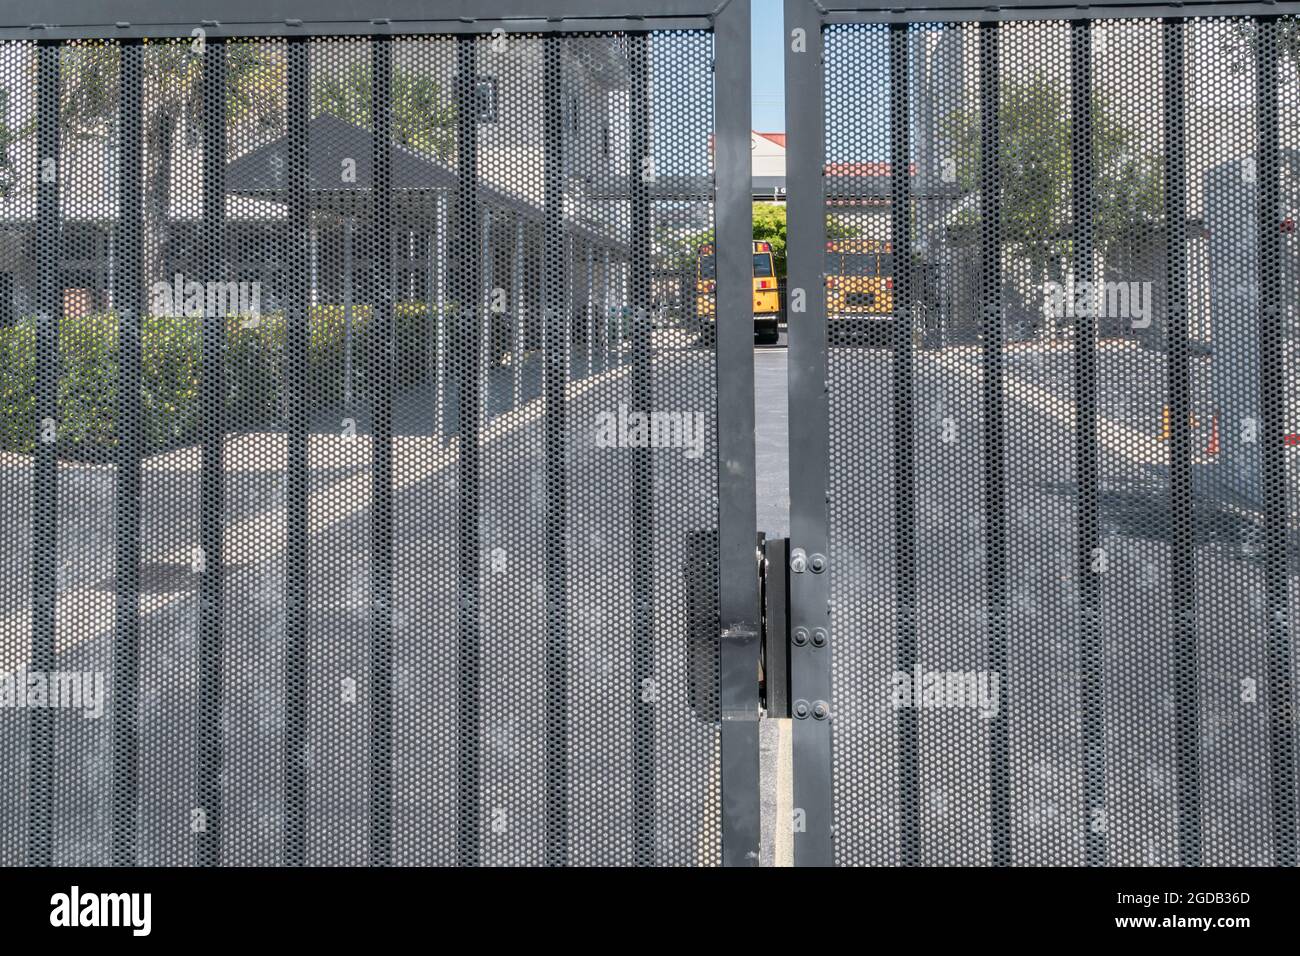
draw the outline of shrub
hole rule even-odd
[[[116,424],[120,371],[117,316],[110,313],[63,317],[58,334],[57,434],[59,456],[76,460],[103,459],[117,443]],[[145,452],[152,453],[196,442],[201,422],[202,319],[185,317],[147,316],[141,322],[141,400]],[[254,322],[232,317],[225,321],[223,384],[226,426],[230,429],[272,428],[283,425],[285,324],[282,313],[271,313]],[[12,327],[0,328],[0,451],[33,453],[37,436],[35,319],[27,316]],[[346,330],[342,305],[321,305],[310,310],[308,346],[308,400],[313,407],[337,405],[343,399]],[[431,338],[428,306],[408,301],[394,308],[394,341],[397,354],[395,388],[409,387],[421,380],[422,364],[410,357],[424,355]],[[362,401],[371,389],[371,307],[353,306],[353,393]]]

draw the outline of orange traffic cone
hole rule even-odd
[[[1204,452],[1205,456],[1212,456],[1220,454],[1220,441],[1218,417],[1216,413],[1212,419],[1211,434],[1207,445]]]

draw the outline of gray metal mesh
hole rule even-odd
[[[832,638],[834,854],[840,864],[1265,864],[1296,859],[1293,624],[1297,608],[1296,414],[1297,292],[1294,89],[1294,18],[930,24],[837,24],[824,28]],[[893,695],[897,673],[996,675],[990,715],[965,693],[940,707]],[[863,238],[891,244],[892,296],[871,284],[877,266],[840,254]],[[1085,281],[1103,286],[1094,310],[1055,304],[1079,303]],[[853,307],[868,290],[878,297],[875,310]]]
[[[711,32],[227,39],[200,35],[184,40],[0,44],[0,507],[6,587],[0,599],[0,671],[98,674],[106,685],[103,717],[59,707],[0,707],[0,862],[76,864],[712,864],[720,861],[716,374],[712,330],[700,320],[690,258],[713,231]],[[627,416],[657,413],[664,442],[627,441]]]

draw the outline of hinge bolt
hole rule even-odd
[[[828,633],[825,628],[818,627],[813,631],[811,639],[814,646],[820,648],[825,647],[828,642]]]
[[[818,700],[813,705],[812,712],[815,719],[820,720],[825,720],[830,714],[828,702]]]
[[[795,701],[792,708],[792,712],[795,718],[800,719],[806,719],[810,712],[810,706],[808,700],[800,699]]]
[[[792,636],[793,643],[797,646],[803,646],[807,644],[809,640],[809,632],[806,627],[800,626],[794,629]]]

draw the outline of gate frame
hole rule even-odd
[[[1126,17],[1164,18],[1165,101],[1183,104],[1182,26],[1189,17],[1251,17],[1263,25],[1300,12],[1298,2],[1223,2],[1087,3],[1017,0],[985,5],[974,0],[925,0],[906,9],[884,3],[784,0],[787,140],[788,289],[805,293],[803,318],[789,322],[788,401],[805,425],[790,434],[790,627],[790,693],[793,722],[793,788],[796,819],[794,865],[834,865],[834,802],[831,593],[829,583],[829,395],[827,325],[822,267],[826,233],[824,26],[872,22],[891,26],[889,55],[906,75],[909,24],[968,22],[993,27],[1002,22],[1051,19],[1072,25],[1071,108],[1082,129],[1088,119],[1086,91],[1079,90],[1081,75],[1088,81],[1089,22]],[[1296,866],[1296,742],[1292,716],[1295,700],[1287,597],[1287,521],[1281,409],[1284,381],[1277,268],[1266,269],[1261,254],[1261,351],[1273,353],[1260,372],[1262,487],[1268,543],[1269,618],[1266,648],[1270,702],[1270,744],[1275,861]],[[1201,865],[1198,694],[1177,708],[1179,865]],[[1191,588],[1170,617],[1175,677],[1181,687],[1196,686],[1194,550],[1190,530],[1170,542],[1181,551],[1170,578]],[[1170,496],[1182,489],[1188,529],[1191,520],[1190,445],[1186,412],[1186,323],[1169,345],[1170,401],[1175,404]],[[1256,56],[1259,78],[1255,112],[1259,138],[1275,157],[1261,167],[1257,222],[1259,248],[1278,242],[1276,233],[1261,229],[1270,201],[1275,208],[1279,174],[1276,84]],[[1085,804],[1090,813],[1105,801],[1104,715],[1099,704],[1083,708]],[[890,160],[910,162],[909,84],[889,84]],[[1084,680],[1099,688],[1105,665],[1093,617],[1079,623]],[[981,31],[981,112],[996,104],[997,30]],[[993,864],[1010,865],[1010,793],[1001,787],[990,800],[990,830],[1007,850]],[[911,340],[900,325],[891,346],[908,359],[894,386],[895,414],[910,406],[911,358]],[[915,712],[906,711],[899,740],[900,776],[916,781]],[[901,605],[915,576],[914,531],[896,535]],[[1076,395],[1081,407],[1096,406],[1095,362],[1077,349]],[[989,759],[997,769],[1008,771],[1005,685],[1000,717],[991,730]],[[986,481],[1001,474],[1006,435],[1001,423],[985,435]],[[910,814],[899,822],[904,864],[919,864],[920,821]],[[987,222],[996,216],[997,163],[983,163],[979,172]],[[1079,510],[1080,567],[1086,571],[1096,520],[1095,506]],[[1089,826],[1083,843],[1085,865],[1106,865],[1106,836]],[[913,636],[912,645],[895,650],[900,663],[915,651],[915,607],[895,609],[895,628]],[[1075,201],[1092,186],[1085,181],[1092,157],[1074,138]],[[990,617],[1005,609],[1006,583],[994,568],[988,577]],[[895,422],[896,470],[909,467],[914,438]],[[985,298],[992,293],[998,251],[986,243],[981,255]],[[990,363],[981,399],[986,409],[998,398],[1000,362]],[[909,204],[910,179],[890,175],[895,210]],[[1163,112],[1166,141],[1181,144],[1183,109],[1173,122],[1168,108]],[[1095,428],[1078,430],[1075,447],[1081,456],[1096,449]],[[1004,664],[1009,642],[990,632],[989,657]],[[895,286],[894,318],[909,298],[910,276]],[[986,156],[996,147],[997,124],[981,122]],[[1180,190],[1166,190],[1167,216],[1184,200],[1185,179]],[[1006,512],[1000,487],[985,490],[986,505]],[[1081,476],[1096,491],[1096,462],[1083,462]],[[1005,531],[995,528],[993,544],[1005,562]],[[1186,254],[1170,245],[1170,275]],[[983,322],[1000,325],[997,311],[985,304]],[[1263,34],[1267,50],[1276,53],[1275,29]],[[903,483],[901,509],[915,509]],[[796,30],[803,30],[804,51],[794,50]],[[894,230],[910,241],[910,223]],[[1080,241],[1091,243],[1090,227],[1083,226]],[[1181,154],[1167,159],[1167,170],[1181,162]],[[807,640],[824,627],[825,641]]]
[[[48,55],[62,40],[184,38],[200,28],[206,38],[310,38],[340,35],[371,37],[386,55],[386,38],[427,35],[485,35],[500,27],[514,33],[557,34],[707,30],[713,35],[714,205],[717,246],[716,392],[718,556],[721,859],[724,865],[757,866],[759,857],[759,585],[754,571],[756,514],[751,286],[750,51],[750,0],[658,0],[655,14],[646,15],[639,0],[565,0],[563,16],[548,12],[549,0],[444,0],[442,16],[430,17],[428,0],[376,0],[367,6],[371,16],[359,20],[356,0],[224,0],[219,21],[205,0],[118,0],[110,23],[100,0],[16,0],[0,12],[0,40],[35,42],[43,53],[37,91],[47,108],[57,103],[55,58]],[[34,643],[52,654],[54,595],[53,497],[57,492],[53,446],[41,444],[37,455],[34,529],[45,528],[34,543]],[[134,714],[124,714],[114,728],[116,782],[137,787],[137,729]],[[116,631],[133,666],[138,643],[139,602],[118,594]],[[28,862],[50,863],[49,800],[36,805]],[[40,745],[33,744],[32,783],[38,796],[50,787],[53,738],[42,730]],[[113,816],[112,860],[117,864],[133,862],[131,813],[125,809]],[[380,732],[392,734],[391,687],[381,685],[371,710]],[[55,186],[42,187],[40,225],[47,233],[58,228]],[[196,863],[220,864],[218,806],[212,834],[200,842]],[[138,507],[126,513],[122,555],[139,555]],[[382,573],[371,587],[385,586],[392,560],[391,522],[383,523],[372,546],[387,548]],[[220,482],[219,449],[219,435],[209,434],[204,464],[211,481]],[[293,815],[285,863],[301,862],[301,812]],[[372,806],[371,835],[389,843],[392,815]],[[138,449],[123,443],[127,491],[138,486]],[[222,170],[214,165],[205,180],[208,226],[221,209],[211,190]],[[53,368],[37,376],[42,408],[52,406]],[[206,747],[202,779],[214,779],[223,752]],[[218,665],[221,633],[205,633],[205,661]],[[303,64],[297,57],[288,95],[300,99]],[[291,122],[291,149],[305,149],[303,123]],[[219,595],[221,567],[218,559],[204,589]],[[290,692],[289,720],[302,721],[301,702]],[[41,354],[53,362],[53,322],[40,326],[51,347]],[[392,853],[371,846],[371,863],[388,864]],[[219,556],[219,521],[206,535]],[[301,754],[288,754],[289,772],[301,772]],[[291,415],[290,433],[301,436],[306,423]],[[301,212],[303,183],[297,183],[291,200]],[[380,631],[380,664],[392,643]],[[53,141],[58,129],[41,123],[41,135]],[[300,647],[304,636],[295,630],[285,640]],[[133,592],[139,575],[128,572],[123,579]],[[140,200],[123,199],[124,219]],[[204,718],[219,726],[219,707]],[[291,367],[292,388],[303,372]],[[134,53],[127,60],[139,72]],[[372,775],[386,772],[372,763]]]

